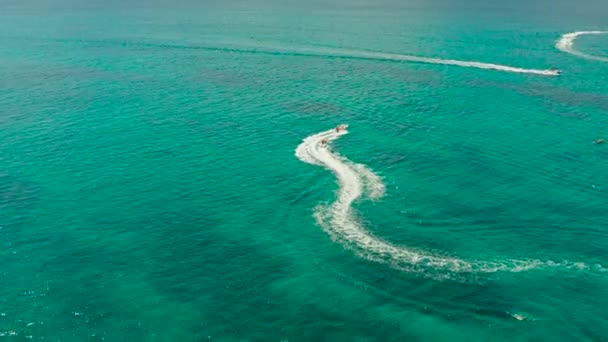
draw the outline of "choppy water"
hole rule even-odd
[[[282,2],[257,0],[248,2],[64,2],[46,3],[8,1],[0,4],[0,285],[0,337],[9,340],[84,341],[464,341],[598,341],[608,339],[608,231],[608,144],[593,144],[596,139],[608,138],[608,49],[607,4],[590,0],[580,4],[534,0],[495,4],[479,1]],[[348,134],[335,135],[333,126],[349,123]]]

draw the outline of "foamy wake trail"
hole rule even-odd
[[[258,46],[252,46],[245,48],[233,48],[228,50],[248,52],[252,52],[282,54],[290,54],[306,56],[334,57],[371,60],[392,61],[411,62],[429,64],[447,65],[483,69],[487,69],[515,73],[533,74],[547,76],[558,76],[560,71],[548,69],[531,69],[515,67],[497,64],[472,61],[464,61],[449,59],[432,58],[408,55],[359,50],[318,47],[292,47],[274,46],[271,44],[266,44],[262,47]]]
[[[340,186],[336,201],[329,205],[320,205],[316,208],[314,216],[319,224],[334,240],[353,250],[360,256],[372,261],[388,264],[395,268],[410,272],[420,272],[432,277],[439,278],[449,277],[449,273],[491,273],[500,271],[517,272],[546,267],[557,267],[587,270],[604,270],[600,265],[589,266],[583,263],[573,263],[566,261],[560,263],[536,260],[506,260],[502,262],[469,261],[407,247],[394,245],[375,236],[365,229],[355,214],[352,207],[353,203],[365,195],[371,199],[378,199],[384,195],[385,187],[380,177],[364,165],[354,163],[330,150],[331,142],[346,134],[346,131],[338,133],[333,129],[307,137],[296,149],[296,156],[302,161],[310,164],[322,166],[332,171],[337,177]],[[324,147],[322,140],[328,141]]]
[[[430,64],[449,65],[454,66],[494,70],[515,73],[519,73],[534,74],[548,76],[556,76],[559,74],[557,70],[551,70],[531,69],[515,67],[497,64],[472,61],[463,61],[450,59],[446,59],[423,57],[409,55],[386,53],[368,51],[350,50],[326,49],[322,50],[329,55],[333,55],[349,57],[349,56],[369,59],[411,62]]]
[[[558,40],[555,47],[564,52],[587,59],[605,62],[608,62],[608,57],[603,57],[590,55],[579,51],[574,48],[574,43],[576,39],[580,36],[585,35],[593,35],[608,34],[608,31],[576,31],[578,32],[569,33],[565,34]]]

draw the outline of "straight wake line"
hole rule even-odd
[[[431,58],[408,55],[356,50],[347,50],[323,48],[316,49],[306,48],[298,48],[297,50],[303,53],[312,55],[320,52],[324,55],[330,56],[376,60],[411,62],[420,63],[446,65],[494,70],[506,72],[534,74],[548,76],[558,76],[560,71],[551,69],[546,70],[521,68],[497,64],[472,61],[462,61],[450,59]]]
[[[77,41],[83,43],[101,44],[116,43],[126,47],[131,46],[156,47],[165,48],[186,49],[216,51],[240,53],[244,53],[317,57],[350,59],[418,63],[429,64],[455,66],[500,71],[504,72],[530,74],[545,76],[558,76],[561,71],[553,69],[531,69],[515,67],[497,64],[473,61],[464,61],[449,59],[431,58],[400,54],[388,53],[360,50],[317,47],[290,47],[266,45],[262,46],[253,46],[245,44],[241,45],[240,44],[221,46],[190,45],[182,44],[160,43],[144,42],[91,40],[89,41]],[[57,39],[57,41],[67,41],[63,39]]]
[[[560,70],[550,69],[543,70],[539,69],[528,69],[496,64],[472,61],[462,61],[450,59],[431,58],[408,55],[358,50],[351,50],[331,48],[315,48],[299,47],[289,48],[281,47],[277,48],[269,47],[253,47],[249,48],[225,48],[226,51],[241,52],[266,53],[303,56],[326,57],[384,61],[404,62],[408,62],[454,66],[493,70],[515,73],[535,74],[545,76],[559,76]]]
[[[586,35],[595,35],[608,34],[608,31],[579,31],[565,34],[558,40],[556,44],[556,48],[564,52],[587,59],[605,62],[608,62],[608,57],[603,57],[590,55],[579,51],[574,48],[574,42],[579,36]]]
[[[371,261],[389,264],[393,267],[408,272],[419,273],[438,279],[450,278],[449,274],[459,273],[478,274],[500,272],[520,272],[538,268],[556,267],[569,269],[606,271],[601,265],[588,266],[587,264],[565,261],[558,263],[552,261],[530,260],[507,260],[499,262],[485,261],[469,261],[407,247],[394,245],[375,236],[365,228],[357,218],[352,207],[353,203],[364,196],[372,200],[383,197],[385,188],[381,178],[364,165],[354,163],[330,150],[331,142],[346,134],[346,131],[329,130],[307,137],[296,149],[295,154],[303,162],[327,168],[336,175],[340,186],[336,201],[329,205],[318,205],[314,215],[318,224],[328,233],[333,240],[354,251],[360,256]]]

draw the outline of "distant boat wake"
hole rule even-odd
[[[300,46],[287,46],[264,42],[241,41],[229,43],[225,45],[216,45],[216,42],[209,42],[209,45],[162,43],[158,43],[147,41],[122,41],[118,42],[98,40],[89,40],[87,42],[96,44],[103,43],[118,43],[122,46],[136,45],[180,49],[190,49],[214,51],[274,55],[318,57],[325,58],[337,58],[361,60],[369,60],[391,62],[403,62],[442,65],[493,70],[512,73],[531,74],[545,76],[559,76],[561,71],[553,69],[541,69],[523,68],[491,63],[427,57],[373,51],[316,46],[312,47]],[[85,42],[79,39],[79,43]]]
[[[401,270],[408,272],[421,273],[432,278],[445,279],[453,278],[453,274],[479,274],[501,272],[519,272],[535,269],[551,267],[585,270],[605,270],[601,265],[589,266],[583,263],[574,263],[566,261],[558,263],[550,261],[532,260],[507,260],[503,262],[468,261],[417,249],[394,245],[375,236],[365,228],[357,218],[352,207],[353,203],[363,197],[373,200],[381,198],[385,192],[385,187],[380,177],[364,165],[354,163],[330,150],[331,142],[346,134],[346,131],[338,133],[333,129],[307,137],[297,148],[295,154],[303,162],[327,168],[336,175],[340,186],[336,201],[332,204],[318,206],[315,210],[314,216],[319,225],[328,233],[333,240],[354,251],[360,256],[374,262],[384,263]]]
[[[574,43],[577,38],[584,35],[595,35],[608,34],[608,31],[579,31],[565,34],[558,40],[556,44],[556,48],[564,52],[580,57],[591,60],[601,61],[604,62],[608,62],[608,57],[603,57],[591,55],[582,52],[574,49]]]
[[[559,70],[549,69],[531,69],[515,67],[497,64],[472,61],[464,61],[449,59],[432,58],[390,53],[377,52],[371,51],[316,47],[293,47],[289,48],[285,47],[274,48],[270,46],[263,47],[237,48],[227,48],[226,50],[242,52],[266,53],[307,56],[329,57],[357,59],[387,61],[408,62],[454,66],[494,70],[515,73],[533,74],[545,76],[556,76],[560,74]]]

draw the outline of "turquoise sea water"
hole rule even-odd
[[[604,1],[495,1],[254,1],[59,2],[5,1],[0,4],[0,336],[6,340],[95,341],[600,341],[608,339],[608,204],[608,144],[593,144],[595,139],[608,138],[608,63],[583,59],[554,48],[561,34],[582,30],[607,30],[608,6]],[[350,130],[329,148],[355,163],[362,163],[382,177],[387,194],[375,202],[362,199],[354,204],[355,219],[367,231],[399,248],[475,262],[474,272],[419,267],[403,268],[352,248],[355,241],[334,241],[313,217],[321,205],[336,201],[341,186],[330,170],[302,162],[293,154],[303,138],[347,122]],[[450,66],[331,56],[326,49],[360,50],[491,63],[534,69],[560,68],[564,75],[552,77]],[[608,57],[608,35],[582,36],[574,43],[577,51]],[[478,272],[482,264],[503,265],[507,271]],[[540,266],[513,273],[518,262]],[[314,56],[292,52],[303,47],[315,51]]]

